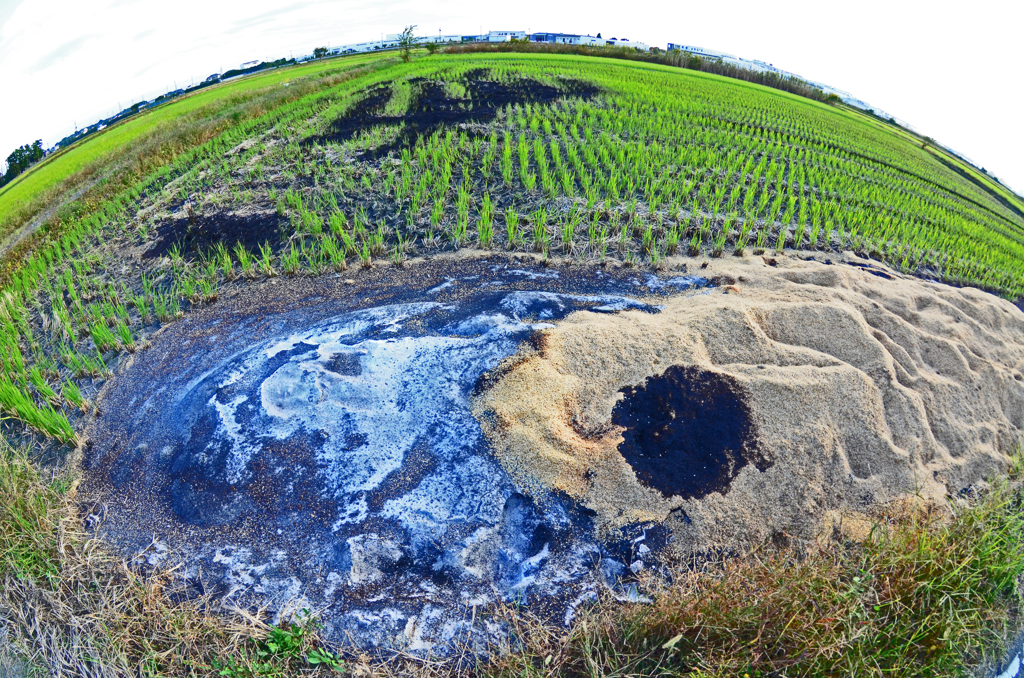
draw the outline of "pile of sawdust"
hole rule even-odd
[[[811,536],[819,530],[827,513],[842,507],[861,507],[910,495],[942,504],[946,497],[1004,470],[1024,426],[1024,314],[1008,302],[974,289],[958,289],[902,276],[873,263],[874,269],[785,258],[774,261],[752,257],[718,262],[711,268],[727,283],[712,291],[670,298],[659,315],[631,311],[612,315],[580,312],[568,317],[498,369],[474,400],[474,411],[500,460],[524,488],[563,490],[597,513],[599,524],[609,528],[638,520],[668,521],[682,550],[750,545],[778,533]],[[727,378],[744,400],[760,462],[736,467],[727,486],[687,497],[661,492],[639,478],[620,450],[624,427],[613,424],[613,409],[623,397],[675,365]]]

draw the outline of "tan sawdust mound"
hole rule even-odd
[[[761,256],[715,261],[711,270],[734,285],[667,299],[660,315],[633,311],[610,315],[582,311],[571,315],[497,370],[487,388],[474,399],[474,410],[502,463],[527,490],[561,489],[595,511],[605,529],[640,520],[669,521],[681,550],[748,546],[779,533],[812,537],[839,511],[849,511],[911,495],[942,506],[946,497],[1004,470],[1024,428],[1024,314],[1008,302],[974,289],[957,289],[894,274],[891,281],[850,265],[781,258],[773,268]],[[639,385],[673,365],[691,366],[732,377],[745,391],[760,451],[770,464],[763,472],[748,463],[726,489],[693,499],[668,498],[641,483],[618,451],[622,429],[611,424],[612,409],[625,387]]]

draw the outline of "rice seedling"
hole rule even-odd
[[[65,402],[84,413],[88,411],[89,405],[85,400],[79,388],[75,382],[71,380],[66,380],[61,387],[61,394]]]
[[[727,237],[726,231],[724,228],[712,239],[712,248],[711,255],[714,257],[721,257],[724,251]]]
[[[306,262],[306,268],[310,275],[319,275],[325,268],[325,255],[322,247],[317,247],[313,241],[308,243],[304,240],[300,240],[300,258]]]
[[[688,254],[695,257],[701,252],[701,233],[699,229],[695,230],[688,243]]]
[[[327,236],[321,242],[321,250],[335,271],[343,271],[347,269],[347,264],[344,250],[333,237]]]
[[[567,217],[563,217],[560,228],[563,252],[567,254],[572,252],[575,235],[579,217],[577,213],[573,210]]]
[[[533,246],[535,251],[545,253],[548,251],[548,239],[549,237],[547,227],[547,212],[543,208],[535,211],[532,216],[532,226]]]
[[[368,268],[372,266],[372,256],[369,243],[365,241],[362,248],[359,252],[360,265],[364,268]]]
[[[272,264],[273,260],[273,252],[269,242],[266,241],[260,245],[260,267],[264,275],[271,277],[276,274],[275,270]]]
[[[60,399],[47,382],[39,366],[32,367],[29,371],[29,379],[37,394],[45,401],[55,405],[60,403]]]
[[[119,344],[117,338],[108,326],[105,320],[100,322],[94,322],[89,328],[91,336],[96,347],[101,353],[119,349]]]
[[[642,250],[650,255],[655,248],[656,244],[654,231],[652,225],[648,223],[642,234]]]
[[[681,236],[678,224],[673,224],[666,235],[665,244],[665,253],[670,256],[675,254],[677,252]]]
[[[205,302],[209,303],[216,300],[218,296],[218,283],[217,278],[208,278],[204,277],[197,280],[198,294],[200,299]]]
[[[116,330],[120,345],[122,348],[130,352],[134,352],[136,349],[136,344],[131,330],[125,322],[118,322],[116,326]]]
[[[520,244],[523,237],[521,231],[519,214],[515,207],[511,205],[506,208],[505,215],[505,220],[507,243],[508,249],[516,249]]]
[[[490,249],[492,244],[494,235],[493,220],[494,206],[491,201],[489,193],[485,193],[482,200],[477,227],[480,246],[485,249]]]
[[[784,225],[780,230],[776,241],[775,248],[775,252],[781,253],[784,249],[787,236],[787,230]]]
[[[1,375],[0,380],[0,410],[23,421],[30,426],[47,437],[54,438],[64,443],[72,443],[77,441],[77,437],[73,429],[62,411],[56,409],[51,405],[38,406],[30,397],[17,386],[10,381],[6,375]]]
[[[234,247],[235,257],[238,261],[243,277],[250,279],[255,276],[255,264],[252,256],[240,240]]]
[[[285,273],[292,276],[297,275],[301,269],[301,251],[295,245],[293,240],[287,249],[282,252],[280,256],[280,260],[281,266]]]

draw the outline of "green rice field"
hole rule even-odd
[[[687,257],[790,251],[857,251],[924,278],[982,287],[1015,299],[1024,293],[1024,218],[1019,200],[962,163],[903,130],[849,110],[722,77],[663,66],[583,57],[528,54],[441,55],[411,60],[377,55],[331,60],[242,79],[163,106],[85,140],[43,163],[0,193],[0,226],[10,231],[51,206],[58,214],[12,256],[2,302],[0,408],[35,431],[69,443],[77,437],[68,414],[87,409],[85,394],[119,353],[135,350],[146,334],[216,296],[219,286],[281,274],[315,274],[466,247],[535,252],[543,256],[660,269]],[[99,175],[78,200],[59,199]]]

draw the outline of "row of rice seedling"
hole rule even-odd
[[[595,102],[565,100],[549,105],[514,105],[501,112],[489,135],[438,133],[420,141],[401,157],[401,169],[386,171],[370,162],[345,173],[361,177],[350,203],[359,204],[361,190],[379,184],[391,205],[383,218],[408,225],[404,239],[438,240],[454,245],[463,244],[480,197],[486,193],[501,214],[512,204],[561,203],[553,209],[569,210],[568,202],[584,201],[588,208],[612,212],[639,200],[641,215],[682,223],[710,217],[710,232],[704,238],[689,228],[678,229],[667,249],[676,248],[676,237],[688,237],[688,243],[720,254],[726,245],[806,249],[851,248],[872,252],[909,271],[926,269],[939,277],[1010,291],[1019,289],[1020,219],[991,196],[963,183],[929,154],[903,148],[901,154],[886,155],[891,139],[879,139],[861,122],[826,107],[816,107],[772,93],[741,91],[734,97],[722,96],[723,83],[700,81],[687,96],[668,96],[657,88],[674,75],[643,73],[634,78],[602,78],[602,68],[585,71],[614,95]],[[331,169],[317,161],[317,174],[330,182]],[[993,244],[984,251],[974,251],[979,237]],[[462,176],[461,191],[451,191],[452,176]],[[536,64],[516,63],[526,76]],[[482,217],[485,239],[491,224],[489,215]],[[561,75],[578,76],[580,70],[568,66]],[[866,135],[862,148],[852,145]],[[907,159],[905,167],[892,162]]]

